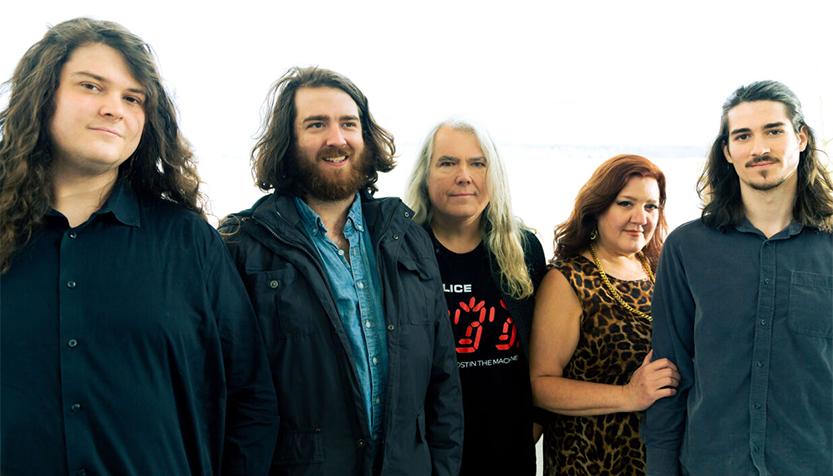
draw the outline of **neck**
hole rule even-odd
[[[642,262],[636,253],[630,254],[617,254],[612,252],[600,242],[602,240],[597,240],[593,244],[596,255],[600,263],[606,274],[624,280],[633,280],[644,279],[647,275]],[[593,257],[588,248],[581,254],[593,262]]]
[[[347,218],[349,210],[355,199],[356,195],[354,194],[345,199],[334,201],[322,201],[308,195],[303,198],[304,202],[320,217],[331,239],[343,236],[343,231]],[[338,243],[335,239],[334,242]]]
[[[473,250],[482,242],[481,229],[481,215],[474,219],[456,220],[451,220],[434,215],[430,224],[435,237],[444,247],[453,252],[458,253],[465,253]]]
[[[755,190],[741,182],[741,194],[745,215],[752,225],[763,233],[768,238],[786,228],[793,219],[793,209],[796,198],[796,179],[793,177],[777,187],[766,191]]]
[[[52,173],[53,189],[54,193],[52,207],[66,217],[71,227],[75,227],[87,221],[94,212],[100,209],[111,193],[118,178],[118,170],[113,170],[103,174],[92,176],[78,176],[56,167]]]

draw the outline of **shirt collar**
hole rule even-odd
[[[803,230],[804,225],[793,219],[787,227],[783,230],[770,237],[769,239],[787,238],[799,234]],[[759,230],[745,217],[744,217],[741,223],[735,226],[738,232],[758,234],[765,237],[763,233]]]
[[[115,186],[109,198],[105,203],[95,214],[102,215],[110,212],[116,219],[124,225],[138,227],[140,226],[139,205],[137,196],[129,185],[126,180],[119,180]]]
[[[102,215],[110,214],[118,221],[126,226],[141,227],[140,219],[138,198],[126,180],[118,180],[113,189],[109,197],[101,207],[91,215],[90,219]],[[53,209],[50,209],[46,216],[63,217],[60,213]]]
[[[323,224],[319,215],[315,212],[299,197],[293,197],[295,204],[300,216],[303,227],[311,234],[316,235],[320,229],[326,234],[326,229]],[[357,193],[348,212],[346,228],[350,225],[359,232],[363,232],[365,228],[362,211],[360,195]]]

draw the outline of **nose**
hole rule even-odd
[[[751,156],[761,156],[766,155],[770,153],[770,149],[765,138],[756,135],[752,140],[752,145]]]
[[[647,224],[648,218],[648,212],[642,207],[637,207],[631,217],[631,222],[636,224],[643,225]]]
[[[331,127],[329,132],[327,136],[327,145],[329,146],[340,147],[346,145],[346,141],[340,127]]]
[[[115,94],[107,94],[103,96],[99,113],[103,116],[117,119],[121,119],[124,115],[124,106],[121,95],[113,93]]]
[[[467,184],[471,184],[472,180],[469,168],[466,164],[461,164],[459,167],[457,172],[456,183],[462,185]]]

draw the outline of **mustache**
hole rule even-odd
[[[340,147],[333,147],[321,150],[316,154],[316,159],[326,159],[343,156],[352,156],[354,151],[351,147],[347,146],[342,146]]]
[[[775,163],[779,161],[779,159],[770,155],[765,155],[763,156],[757,157],[747,162],[746,165],[747,167],[751,167],[761,163]]]

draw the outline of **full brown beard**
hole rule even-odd
[[[356,155],[351,147],[343,147],[323,149],[319,151],[314,159],[304,156],[297,146],[292,148],[296,167],[296,179],[304,193],[320,201],[338,201],[347,199],[364,187],[372,170],[371,160],[369,151],[365,146],[360,154]],[[350,165],[345,169],[335,170],[335,180],[329,177],[321,171],[317,164],[322,159],[339,156],[349,156]]]

